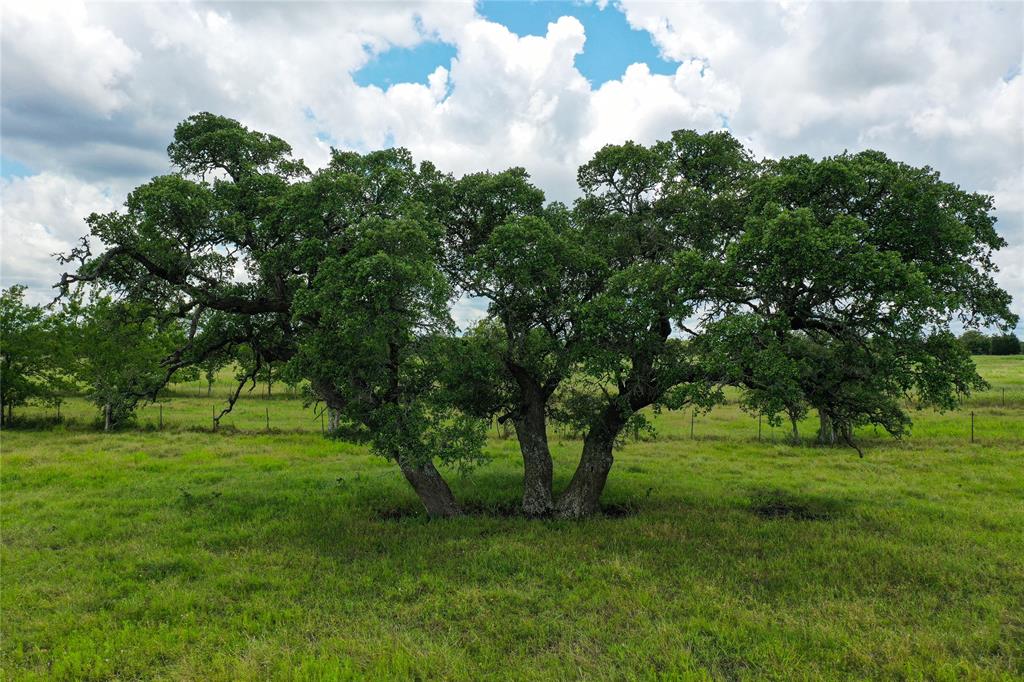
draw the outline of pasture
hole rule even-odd
[[[319,417],[282,385],[271,398],[245,394],[216,433],[209,426],[231,385],[225,373],[208,398],[201,382],[173,387],[161,404],[143,408],[136,427],[108,434],[95,430],[95,410],[76,397],[61,405],[63,423],[54,424],[52,409],[21,409],[1,439],[0,482],[2,497],[2,669],[4,679],[128,680],[567,679],[1022,679],[1024,663],[1024,357],[977,357],[981,372],[994,386],[951,413],[916,412],[912,435],[897,442],[867,429],[857,435],[865,453],[811,446],[813,419],[800,427],[808,445],[787,444],[788,425],[773,430],[731,403],[692,419],[689,411],[659,415],[656,435],[630,439],[618,453],[603,500],[606,514],[583,522],[531,521],[516,516],[521,465],[515,441],[491,432],[488,464],[466,474],[448,473],[454,491],[471,514],[452,521],[428,521],[395,466],[357,446],[323,439]],[[565,485],[579,455],[580,443],[556,432],[552,434],[557,489]],[[975,414],[975,443],[970,443],[970,412]]]

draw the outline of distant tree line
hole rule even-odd
[[[1022,353],[1022,343],[1014,333],[987,335],[977,330],[967,330],[960,337],[960,342],[974,355],[1016,355]]]
[[[177,375],[219,359],[245,357],[237,391],[271,364],[289,382],[303,381],[330,410],[333,435],[360,441],[396,464],[431,516],[454,516],[461,510],[442,473],[446,466],[464,469],[482,462],[486,428],[494,421],[513,426],[522,456],[522,511],[529,516],[582,517],[597,512],[616,448],[654,409],[709,409],[723,400],[723,386],[738,387],[743,408],[776,424],[789,419],[794,437],[802,417],[817,412],[819,442],[853,444],[854,428],[874,424],[899,437],[910,423],[907,405],[948,409],[985,384],[951,327],[1011,329],[1010,296],[995,283],[993,253],[1006,244],[996,231],[991,197],[963,191],[929,168],[911,167],[872,150],[817,160],[804,156],[758,161],[728,132],[678,131],[651,146],[631,142],[603,147],[576,174],[581,197],[570,206],[548,201],[523,168],[453,176],[399,148],[363,153],[335,150],[323,169],[313,172],[278,137],[253,131],[230,119],[204,112],[181,122],[167,151],[176,171],[144,183],[130,194],[123,210],[88,217],[89,236],[61,261],[72,266],[59,283],[71,311],[85,291],[110,302],[79,313],[97,347],[163,359],[145,370],[93,360],[77,376],[88,382],[98,404],[117,405],[115,394],[149,397]],[[580,458],[568,484],[556,491],[547,430],[556,423],[582,435]],[[462,332],[452,322],[453,305],[469,296],[487,302],[486,318]],[[130,348],[120,335],[127,324],[149,339]],[[99,381],[100,374],[130,373],[129,378]]]

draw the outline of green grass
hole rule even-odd
[[[848,450],[789,446],[766,426],[758,443],[756,420],[730,404],[696,418],[691,441],[689,412],[661,415],[656,439],[629,443],[618,454],[604,499],[610,514],[583,522],[530,521],[503,514],[517,503],[520,462],[513,441],[491,438],[489,464],[466,476],[448,475],[472,515],[452,521],[428,521],[395,468],[358,447],[321,439],[319,421],[296,397],[247,398],[219,433],[209,433],[210,400],[184,385],[164,403],[165,432],[145,429],[154,418],[148,407],[135,430],[104,434],[86,427],[95,416],[81,400],[63,406],[72,422],[44,430],[6,430],[0,460],[2,531],[0,606],[3,679],[288,680],[387,679],[1024,679],[1024,358],[979,358],[979,366],[995,387],[1007,387],[1006,405],[997,391],[979,395],[957,413],[916,413],[914,434],[899,443],[864,430],[865,458]],[[570,477],[581,444],[554,436],[558,487]],[[976,412],[977,443],[969,444],[969,411]],[[274,432],[261,434],[269,407]]]

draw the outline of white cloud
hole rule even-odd
[[[400,3],[53,4],[5,3],[3,35],[3,142],[5,154],[44,173],[29,186],[7,182],[4,193],[40,202],[10,225],[5,205],[5,244],[22,228],[46,254],[60,240],[72,241],[83,228],[77,216],[73,233],[39,227],[62,223],[49,213],[52,188],[60,183],[86,213],[119,204],[128,188],[168,168],[163,152],[177,122],[195,111],[215,111],[285,138],[314,167],[327,160],[329,144],[364,150],[397,143],[455,173],[524,165],[551,198],[570,200],[575,194],[575,170],[602,145],[632,139],[648,143],[678,128],[715,129],[727,125],[759,155],[806,153],[818,156],[872,147],[913,164],[929,164],[968,189],[987,189],[995,194],[1001,229],[1014,248],[1002,255],[1002,283],[1013,290],[1023,314],[1024,288],[1016,265],[1024,235],[1021,205],[1024,156],[1024,80],[1020,75],[1024,5],[967,3],[673,3],[620,0],[631,25],[649,31],[664,56],[682,62],[674,75],[656,75],[641,63],[595,89],[574,67],[574,57],[591,46],[579,21],[569,16],[549,24],[544,35],[521,37],[477,15],[471,3]],[[436,68],[424,83],[360,87],[351,75],[381,51],[439,39],[457,46],[457,58]],[[44,269],[44,260],[29,254],[9,258],[4,248],[5,283],[16,273],[48,284],[53,274],[32,274],[23,262]],[[96,188],[113,185],[112,201]]]
[[[58,280],[60,268],[52,254],[64,252],[86,232],[85,219],[90,213],[110,211],[116,206],[109,193],[92,184],[48,173],[33,176],[0,181],[0,281],[5,288],[15,283],[28,284],[31,301],[38,302],[52,298],[51,286]]]
[[[126,82],[140,56],[107,28],[94,22],[83,2],[34,2],[8,2],[3,5],[3,89],[5,98],[32,99],[43,93],[58,95],[65,106],[84,107],[106,116],[125,105],[130,97],[125,90]]]

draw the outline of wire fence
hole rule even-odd
[[[305,402],[299,389],[284,387],[279,393],[253,392],[239,400],[232,411],[221,416],[226,397],[222,390],[208,390],[171,390],[156,402],[140,407],[135,419],[116,430],[161,431],[200,431],[230,433],[327,433],[329,429],[323,404]],[[795,439],[790,422],[771,424],[766,416],[742,411],[737,398],[731,397],[724,404],[709,411],[686,409],[652,416],[653,429],[639,429],[626,435],[631,442],[652,441],[722,439],[730,438],[776,443],[813,441],[817,435],[817,415],[813,411],[799,423]],[[907,437],[939,437],[971,443],[1024,441],[1024,386],[996,386],[975,395],[957,411],[942,413],[928,411],[912,412],[915,423]],[[82,397],[71,397],[52,405],[22,407],[15,410],[13,420],[3,427],[22,430],[62,428],[84,430],[104,430],[103,414]],[[575,429],[553,422],[548,436],[558,441],[581,439],[583,434]],[[500,424],[495,419],[491,433],[499,440],[514,439],[515,433],[510,420]],[[857,429],[853,437],[859,440],[888,437],[883,430],[870,426]]]

